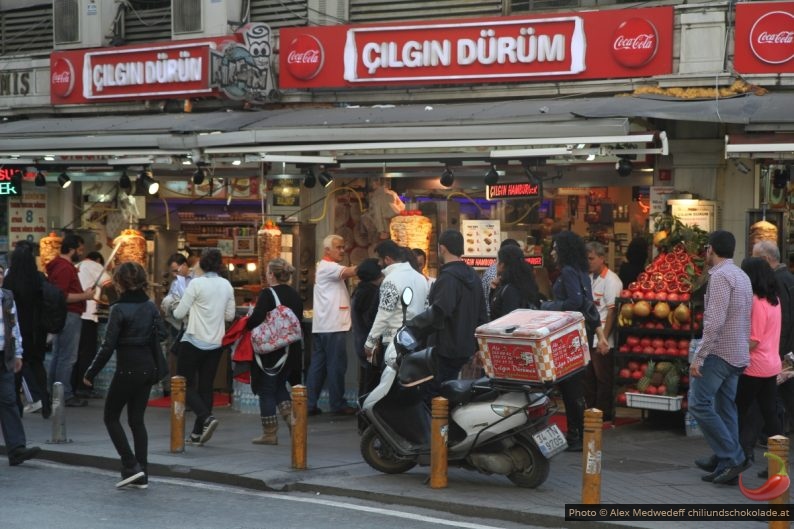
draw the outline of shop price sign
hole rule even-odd
[[[21,186],[22,180],[22,174],[19,169],[13,168],[0,168],[0,196],[21,196],[22,192]]]
[[[651,8],[580,12],[492,18],[432,21],[394,24],[284,28],[280,31],[280,87],[299,89],[368,86],[454,84],[520,81],[640,77],[672,73],[673,7],[665,6]]]
[[[794,73],[794,2],[749,2],[736,4],[734,69],[740,73]]]
[[[540,184],[533,184],[526,182],[521,182],[517,183],[511,183],[491,185],[486,185],[486,196],[488,200],[503,199],[538,198],[542,193]]]
[[[47,213],[46,194],[41,192],[27,192],[24,198],[8,200],[9,218],[9,227],[10,243],[12,247],[17,241],[24,240],[37,242],[47,234]]]

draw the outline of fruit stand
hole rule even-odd
[[[701,336],[703,312],[702,299],[693,298],[693,291],[703,270],[702,250],[707,240],[707,234],[701,230],[685,226],[672,217],[662,215],[656,224],[661,230],[654,235],[654,244],[660,252],[638,277],[636,282],[627,285],[616,302],[618,314],[615,362],[615,406],[630,407],[646,410],[677,411],[687,410],[686,394],[688,386],[688,365],[690,341]]]

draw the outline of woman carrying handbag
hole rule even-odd
[[[278,414],[282,417],[291,433],[292,415],[292,403],[286,384],[293,367],[300,369],[302,354],[302,340],[267,354],[257,354],[251,368],[251,390],[259,397],[260,415],[263,432],[261,436],[252,440],[252,444],[274,445],[278,444]],[[253,311],[249,317],[246,327],[251,331],[264,322],[268,314],[280,304],[290,309],[298,319],[302,320],[303,304],[299,294],[289,283],[295,270],[289,263],[279,258],[270,261],[267,265],[266,277],[270,287],[262,290]]]
[[[152,334],[156,330],[156,337],[162,341],[168,336],[165,324],[157,308],[146,294],[147,279],[145,270],[137,263],[125,262],[114,271],[113,282],[120,295],[118,301],[111,306],[105,334],[102,343],[83,380],[88,387],[92,387],[94,379],[108,361],[115,349],[117,366],[105,400],[104,423],[122,462],[121,479],[115,487],[128,485],[145,489],[148,485],[147,465],[148,437],[144,421],[144,417],[152,385],[158,381],[157,366],[154,354],[163,354],[153,350]],[[128,421],[134,441],[134,454],[119,420],[123,407],[127,408]]]

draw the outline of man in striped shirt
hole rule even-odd
[[[709,473],[701,477],[705,481],[720,484],[734,484],[739,475],[751,465],[739,443],[737,409],[734,401],[740,374],[749,363],[750,320],[753,294],[749,278],[732,260],[735,248],[735,237],[730,232],[719,230],[710,234],[706,252],[706,263],[710,265],[708,285],[705,300],[702,341],[690,366],[690,387],[689,410],[696,420],[706,440],[714,453],[711,457],[695,460],[696,465]]]

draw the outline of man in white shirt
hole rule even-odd
[[[617,274],[610,270],[606,264],[606,248],[598,242],[589,242],[586,246],[594,302],[599,312],[604,333],[608,340],[609,350],[605,353],[599,353],[596,348],[598,344],[598,335],[593,338],[591,361],[586,370],[584,383],[587,408],[595,407],[603,411],[604,420],[612,420],[613,406],[613,387],[614,335],[616,316],[615,300],[620,294],[622,283]]]
[[[429,289],[427,281],[423,275],[414,270],[404,258],[404,250],[392,240],[384,240],[374,248],[385,278],[381,284],[379,292],[379,304],[377,313],[371,329],[366,340],[364,350],[368,360],[372,361],[373,353],[381,342],[384,348],[392,341],[397,330],[402,324],[403,319],[402,314],[401,296],[404,289],[410,287],[413,292],[413,298],[411,303],[407,308],[407,320],[424,312]]]
[[[93,298],[86,300],[86,309],[81,315],[81,330],[77,361],[73,369],[72,378],[72,385],[77,396],[83,398],[97,398],[101,397],[92,389],[83,384],[83,377],[97,352],[98,346],[98,321],[96,300],[101,292],[101,288],[111,283],[112,279],[105,271],[103,256],[98,252],[94,251],[87,254],[84,259],[77,264],[78,276],[83,289],[98,286],[97,292]]]
[[[351,306],[346,280],[355,275],[357,270],[355,266],[346,267],[340,264],[344,257],[345,245],[342,236],[332,234],[323,239],[323,259],[317,263],[313,299],[312,337],[313,347],[307,380],[308,400],[308,415],[317,415],[322,412],[318,407],[319,397],[327,376],[330,410],[334,415],[352,415],[357,411],[344,400],[344,381],[347,364],[347,334],[351,327]]]

